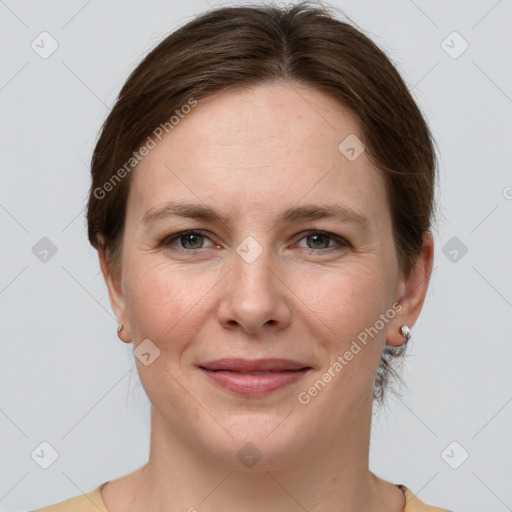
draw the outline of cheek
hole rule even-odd
[[[390,271],[386,273],[381,260],[369,256],[364,260],[354,261],[324,276],[316,276],[315,282],[318,286],[303,288],[304,301],[315,314],[308,313],[308,308],[304,308],[306,316],[316,323],[309,328],[315,333],[316,341],[325,355],[323,372],[331,372],[324,378],[331,379],[328,392],[318,402],[319,407],[332,394],[348,407],[352,407],[359,396],[372,394],[375,373],[378,367],[386,337],[387,323],[381,320],[381,315],[387,313],[392,306],[391,283],[389,279]],[[385,319],[389,321],[390,315]]]
[[[125,276],[125,295],[127,310],[133,335],[138,339],[150,338],[158,345],[165,345],[166,340],[186,338],[187,331],[190,335],[196,330],[200,329],[202,323],[197,317],[202,315],[208,304],[208,291],[213,290],[215,284],[221,276],[217,271],[211,272],[197,272],[183,265],[171,264],[167,261],[155,262],[154,254],[140,257],[137,261],[131,261]]]
[[[390,293],[389,284],[383,273],[382,265],[371,255],[346,262],[336,268],[326,268],[311,274],[297,274],[294,279],[296,293],[303,305],[302,309],[307,313],[308,309],[317,316],[318,320],[325,325],[326,330],[343,338],[356,334],[361,329],[374,322],[385,309],[390,306],[389,301]]]

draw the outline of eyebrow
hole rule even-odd
[[[369,224],[369,219],[356,211],[338,204],[320,205],[311,204],[307,205],[292,207],[282,212],[278,220],[281,222],[291,222],[301,220],[335,219],[342,222],[358,224],[365,227]],[[207,221],[229,223],[233,215],[223,215],[211,208],[204,205],[199,204],[176,202],[171,201],[159,208],[147,210],[142,219],[143,224],[148,225],[162,219],[174,216],[202,220]]]

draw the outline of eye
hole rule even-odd
[[[163,240],[161,245],[166,246],[172,246],[177,241],[182,245],[177,247],[178,249],[189,250],[199,249],[204,248],[204,240],[209,238],[201,231],[195,230],[189,230],[172,235],[168,237]]]
[[[329,249],[336,246],[349,247],[350,243],[343,238],[337,235],[330,233],[322,231],[311,231],[306,233],[300,240],[306,240],[307,248],[312,249],[318,249],[322,250]],[[334,242],[334,244],[330,246],[330,242]]]
[[[162,240],[160,245],[164,247],[169,247],[185,251],[196,250],[215,246],[202,230],[188,230],[171,235]],[[332,233],[317,230],[313,230],[306,233],[300,240],[306,240],[307,245],[306,249],[312,249],[316,252],[321,252],[330,249],[340,249],[344,247],[349,247],[352,245],[343,238]],[[210,240],[210,245],[204,246],[205,240]]]

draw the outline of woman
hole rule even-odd
[[[133,344],[140,380],[151,402],[151,445],[148,463],[132,473],[105,483],[89,493],[40,511],[159,511],[273,510],[414,512],[444,510],[425,504],[406,487],[381,479],[368,469],[372,400],[382,400],[391,370],[390,361],[402,353],[424,303],[433,262],[433,238],[429,230],[433,218],[436,162],[430,131],[401,77],[383,52],[355,27],[337,20],[328,10],[303,3],[292,7],[238,7],[217,9],[196,18],[163,40],[131,74],[105,123],[93,155],[88,220],[90,243],[96,248],[122,341]]]

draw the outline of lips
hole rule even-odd
[[[212,371],[230,371],[245,374],[243,373],[265,374],[277,372],[302,370],[311,368],[308,365],[295,361],[287,359],[276,359],[278,358],[252,360],[236,358],[226,358],[207,362],[200,365],[201,368]]]
[[[312,368],[302,363],[286,359],[261,359],[257,360],[237,359],[221,359],[205,363],[199,366],[202,372],[215,384],[233,393],[247,397],[262,397],[283,388],[290,386],[302,378]]]

